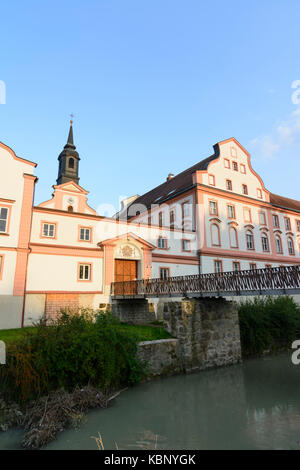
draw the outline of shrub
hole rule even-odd
[[[44,321],[39,323],[35,332],[27,332],[14,343],[9,343],[7,347],[7,364],[0,369],[0,389],[4,397],[18,401],[26,401],[62,387],[69,391],[73,390],[77,386],[83,386],[89,384],[100,388],[104,391],[123,385],[137,382],[143,376],[143,366],[136,356],[137,345],[134,336],[127,334],[118,328],[119,322],[109,315],[98,315],[89,310],[81,310],[76,313],[62,311],[56,320],[47,326]]]
[[[251,355],[260,355],[266,350],[277,351],[283,349],[290,348],[292,343],[296,339],[300,339],[300,308],[291,297],[283,296],[278,297],[256,298],[254,300],[243,302],[239,305],[239,316],[242,352],[244,356]]]

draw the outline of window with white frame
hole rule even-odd
[[[274,214],[272,215],[273,221],[273,227],[275,228],[279,228],[279,219],[278,215]]]
[[[163,213],[161,212],[159,212],[159,226],[162,227],[163,225]]]
[[[240,168],[242,174],[246,174],[246,168],[244,164],[242,164],[241,163]]]
[[[288,237],[288,241],[287,239],[288,245],[288,249],[289,255],[294,255],[295,253],[294,248],[294,244],[292,238]]]
[[[160,268],[160,279],[168,279],[169,277],[169,268]]]
[[[215,176],[213,175],[209,175],[209,185],[214,186],[215,186]]]
[[[227,206],[228,218],[233,218],[231,219],[235,218],[235,207],[233,205],[229,205]]]
[[[189,209],[190,203],[188,202],[186,202],[182,204],[183,218],[184,216],[184,218],[189,216],[190,215],[190,211]]]
[[[232,191],[232,181],[230,180],[226,180],[226,189],[230,191]]]
[[[262,245],[262,249],[264,252],[268,252],[269,250],[269,243],[268,238],[266,234],[262,234],[261,239]]]
[[[287,217],[285,217],[285,228],[288,232],[289,231],[291,230],[291,226],[290,219]]]
[[[296,220],[296,227],[298,232],[300,232],[300,220]]]
[[[7,232],[8,218],[8,213],[9,209],[6,207],[1,207],[0,205],[0,233],[5,233]]]
[[[78,274],[79,280],[83,281],[87,281],[91,280],[91,265],[89,264],[79,264],[79,276]]]
[[[158,248],[163,249],[167,249],[167,239],[162,237],[159,237],[158,240]]]
[[[79,237],[81,241],[91,241],[91,229],[89,228],[81,227],[80,229],[80,233]]]
[[[210,211],[210,215],[218,215],[218,209],[217,202],[215,201],[210,201],[209,204]]]
[[[278,236],[275,237],[276,248],[276,252],[278,253],[282,253],[282,245],[281,238]]]
[[[232,162],[232,167],[234,171],[238,171],[238,166],[237,162],[232,161],[234,162]]]
[[[240,262],[233,262],[233,271],[236,272],[240,271]]]
[[[251,231],[247,231],[246,235],[246,239],[247,249],[249,250],[253,250],[254,248],[254,240],[253,233]]]
[[[265,225],[266,223],[266,216],[264,212],[260,212],[259,215],[259,222],[261,225]]]
[[[247,185],[243,184],[242,187],[242,191],[244,195],[248,195],[248,189]]]
[[[182,251],[191,251],[191,241],[186,239],[183,239],[182,242]]]
[[[235,228],[234,227],[230,227],[229,229],[230,245],[231,248],[238,248],[238,243],[237,232]]]
[[[257,268],[256,264],[254,263],[250,263],[250,270],[256,270]]]
[[[52,238],[56,237],[55,236],[56,229],[56,225],[55,224],[47,223],[43,223],[43,226],[42,231],[43,237]]]
[[[173,208],[170,212],[170,227],[173,228],[174,228],[175,222],[175,211]]]
[[[262,192],[260,188],[258,188],[257,191],[257,197],[260,199],[262,199]]]
[[[215,260],[214,263],[214,267],[215,273],[221,273],[222,271],[222,261],[218,260]]]

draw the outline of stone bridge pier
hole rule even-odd
[[[238,307],[235,302],[227,301],[222,298],[207,298],[203,299],[190,299],[179,302],[169,302],[164,305],[164,326],[167,331],[179,341],[184,372],[191,372],[208,368],[228,365],[237,363],[241,361],[241,351],[240,334],[238,314]]]

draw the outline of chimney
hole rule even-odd
[[[175,174],[169,173],[168,178],[167,176],[167,181],[171,181],[169,180],[173,179],[174,175]]]

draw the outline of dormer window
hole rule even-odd
[[[68,206],[68,210],[67,208],[68,212],[74,212],[74,210],[73,206],[69,205],[71,206]]]

